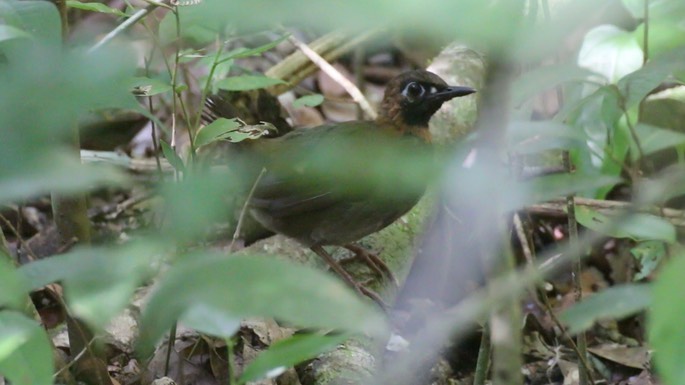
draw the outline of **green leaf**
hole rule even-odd
[[[583,146],[587,137],[581,132],[575,128],[564,124],[552,121],[517,121],[511,123],[508,129],[508,134],[507,138],[509,142],[510,150],[520,154],[531,154],[552,149],[568,149]]]
[[[586,207],[576,206],[576,217],[579,223],[588,228],[603,234],[617,238],[628,238],[636,240],[661,240],[671,243],[675,242],[676,235],[676,231],[673,225],[662,218],[653,215],[645,214],[634,214],[619,222],[599,212]]]
[[[242,58],[260,55],[262,53],[272,49],[289,37],[286,35],[276,40],[258,47],[250,49],[244,48],[240,48],[229,53],[225,57],[221,59],[221,62],[232,59]]]
[[[654,272],[661,262],[667,255],[667,249],[665,243],[660,241],[644,241],[629,250],[638,262],[639,271],[634,278],[637,281],[646,278]]]
[[[48,385],[53,384],[53,357],[49,341],[43,328],[34,321],[17,312],[7,311],[0,311],[0,375],[4,376],[14,385]]]
[[[221,311],[235,318],[258,316],[276,318],[303,327],[333,328],[352,332],[367,333],[378,336],[387,331],[383,314],[375,307],[358,296],[340,281],[323,272],[280,260],[262,256],[232,256],[210,253],[198,253],[184,257],[183,261],[171,267],[159,283],[142,314],[140,346],[142,352],[148,352],[175,320],[192,306],[202,304]]]
[[[625,98],[625,107],[629,109],[638,105],[647,95],[664,81],[667,76],[685,68],[685,49],[684,48],[674,49],[651,59],[645,66],[621,79],[618,83],[618,87]]]
[[[28,1],[0,1],[0,15],[2,15],[2,22],[7,26],[14,27],[29,34],[35,39],[49,46],[55,46],[61,43],[61,21],[56,7],[52,4],[41,1]]]
[[[89,11],[115,15],[123,17],[129,16],[125,13],[101,3],[89,2],[85,3],[80,1],[72,0],[67,0],[67,7],[74,8]]]
[[[209,144],[224,137],[229,133],[236,130],[241,125],[234,119],[219,118],[208,125],[201,128],[196,135],[194,142],[195,147],[198,148]]]
[[[15,267],[5,259],[8,256],[0,256],[0,309],[4,307],[8,307],[19,310],[22,308],[26,301],[28,292],[21,275],[17,274]]]
[[[39,260],[22,266],[19,271],[28,279],[31,288],[35,289],[52,282],[60,281],[65,286],[65,295],[68,300],[71,312],[98,328],[102,328],[117,314],[127,306],[135,290],[151,273],[151,267],[159,258],[159,248],[151,243],[139,243],[112,248],[83,248],[46,259]]]
[[[130,86],[135,94],[139,95],[150,96],[159,94],[167,92],[172,90],[172,86],[168,82],[158,79],[151,78],[145,77],[135,77],[131,79]]]
[[[172,149],[170,145],[163,140],[160,140],[160,143],[164,157],[165,157],[176,171],[181,172],[185,172],[185,166],[183,161],[177,153]]]
[[[685,134],[678,132],[649,125],[647,124],[639,123],[634,127],[639,140],[644,155],[649,155],[661,150],[685,144]]]
[[[575,334],[588,329],[592,326],[594,322],[603,319],[621,319],[636,313],[648,307],[651,303],[652,297],[651,293],[652,289],[651,285],[641,284],[626,284],[611,287],[585,298],[561,314],[560,320],[567,325],[571,334]]]
[[[233,316],[228,312],[220,308],[208,306],[201,302],[196,304],[191,304],[185,312],[180,318],[180,321],[186,326],[194,329],[202,333],[226,339],[231,337],[240,329],[241,319]]]
[[[324,96],[319,94],[315,94],[313,95],[306,95],[299,98],[294,101],[292,105],[296,108],[303,107],[303,106],[314,107],[322,104],[324,100]]]
[[[611,25],[601,25],[594,28],[587,33],[585,37],[579,53],[578,60],[579,66],[603,75],[610,83],[615,83],[628,74],[641,68],[643,63],[643,53],[638,43],[631,32],[619,29],[618,27]]]
[[[685,367],[681,358],[685,356],[685,310],[685,301],[678,300],[685,295],[685,279],[683,279],[683,271],[685,271],[685,256],[682,252],[673,256],[671,260],[662,268],[659,276],[654,285],[652,293],[652,302],[648,316],[647,330],[651,346],[655,351],[653,359],[657,370],[665,385],[680,385],[685,377]]]
[[[240,91],[258,89],[285,83],[281,80],[264,76],[242,75],[244,76],[235,76],[220,80],[215,85],[217,88],[232,91]]]
[[[289,367],[319,355],[334,348],[349,338],[349,335],[343,334],[326,335],[308,334],[298,335],[282,340],[276,342],[267,350],[258,355],[256,359],[249,365],[245,369],[238,381],[239,384],[259,380],[267,376],[269,372],[281,367]]]
[[[682,47],[685,43],[685,30],[682,26],[682,17],[685,12],[685,3],[680,1],[666,0],[660,0],[658,1],[649,1],[649,31],[648,36],[649,52],[652,57],[668,51],[678,47]],[[645,23],[641,22],[632,32],[641,45],[643,44]],[[629,8],[633,14],[643,15],[644,2],[640,0],[632,0],[633,3],[639,3]],[[636,19],[641,19],[645,16],[640,16]]]
[[[64,154],[56,154],[52,157],[46,157],[42,159],[50,163],[37,165],[29,170],[24,170],[23,174],[5,175],[0,170],[0,202],[8,202],[19,199],[25,199],[48,192],[59,193],[73,193],[90,189],[94,186],[124,186],[128,183],[126,177],[120,170],[104,165],[82,165],[76,160]],[[28,148],[27,153],[35,156],[35,152]],[[0,159],[4,158],[0,153]]]
[[[234,209],[235,201],[234,197],[242,190],[241,180],[249,180],[251,184],[256,176],[239,175],[240,167],[208,171],[198,168],[194,169],[192,173],[186,173],[180,182],[170,181],[163,183],[160,190],[164,198],[164,211],[167,224],[161,230],[170,238],[181,244],[185,242],[196,242],[198,238],[206,236],[209,227],[220,221],[227,221]]]
[[[613,185],[621,181],[621,178],[602,175],[585,175],[578,173],[572,174],[559,174],[551,175],[535,178],[529,181],[523,182],[523,186],[528,193],[529,202],[542,202],[576,193],[581,194],[608,185]]]
[[[20,29],[7,25],[0,25],[0,44],[2,42],[19,38],[31,38],[31,35]]]
[[[512,99],[515,105],[519,105],[534,96],[542,92],[553,88],[561,84],[571,82],[581,82],[593,77],[597,77],[597,74],[587,69],[578,67],[575,63],[564,63],[554,65],[542,66],[525,73],[514,81],[512,88]]]

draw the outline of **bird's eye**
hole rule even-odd
[[[408,101],[413,102],[417,101],[419,99],[424,95],[425,91],[424,87],[420,84],[416,82],[409,82],[405,87],[402,92],[402,94]]]

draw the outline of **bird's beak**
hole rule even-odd
[[[476,90],[470,87],[462,86],[451,86],[444,89],[431,94],[429,96],[430,99],[438,100],[442,102],[452,99],[452,98],[464,96],[472,94],[476,92]]]

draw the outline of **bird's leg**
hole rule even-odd
[[[353,259],[360,259],[375,272],[380,276],[386,276],[393,284],[396,288],[399,287],[399,282],[385,262],[376,255],[358,244],[351,243],[343,246],[346,249],[354,253]]]
[[[377,293],[367,288],[355,280],[325,249],[321,246],[312,246],[311,250],[324,259],[329,266],[349,285],[359,293],[370,298],[385,310],[388,309],[388,305],[383,300]]]

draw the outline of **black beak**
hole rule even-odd
[[[435,99],[439,100],[443,102],[451,99],[456,97],[460,97],[472,94],[476,92],[476,90],[470,87],[462,86],[449,86],[449,87],[429,95],[429,99]]]

